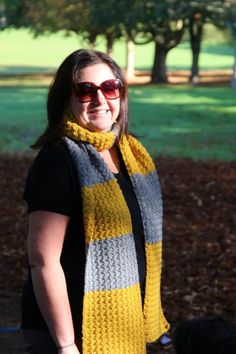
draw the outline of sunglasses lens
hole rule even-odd
[[[88,102],[92,100],[96,95],[96,87],[94,84],[87,82],[83,82],[85,83],[78,83],[76,86],[76,96],[80,102]]]
[[[101,86],[102,91],[104,95],[107,99],[115,99],[120,97],[122,84],[121,84],[120,80],[116,79],[118,80],[108,80],[102,83]]]

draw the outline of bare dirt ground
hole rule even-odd
[[[233,70],[227,69],[229,70],[214,70],[206,71],[202,70],[199,72],[199,76],[197,80],[192,85],[204,86],[229,85],[233,74]],[[169,70],[167,74],[168,83],[172,85],[180,85],[189,83],[190,71],[188,70],[181,70],[171,71]],[[136,71],[133,78],[128,79],[128,83],[131,85],[142,85],[150,83],[150,71]]]
[[[158,161],[157,166],[161,180],[164,202],[164,233],[163,274],[162,289],[164,310],[173,328],[181,319],[194,316],[219,315],[232,319],[236,316],[235,300],[236,286],[236,265],[235,261],[236,245],[236,161],[227,163],[211,162],[197,162],[187,159],[174,159],[161,157]],[[20,332],[2,333],[3,328],[19,327],[20,322],[20,298],[21,288],[26,276],[26,248],[27,220],[26,209],[22,199],[23,186],[27,170],[33,157],[18,155],[0,155],[0,228],[1,232],[0,245],[1,268],[0,279],[0,312],[1,316],[0,349],[1,354],[19,354],[24,352]],[[156,345],[151,353],[171,353],[171,351],[162,351]]]
[[[28,74],[22,73],[24,74],[0,74],[0,86],[25,85],[25,86],[34,84],[35,86],[40,85],[49,85],[53,77],[53,73]],[[229,69],[222,70],[212,70],[208,71],[200,70],[198,79],[193,84],[194,85],[204,86],[229,85],[233,74],[233,70]],[[172,85],[177,85],[188,84],[189,82],[190,70],[169,70],[167,74],[168,83]],[[143,85],[150,84],[151,77],[150,76],[150,71],[144,71],[136,70],[134,76],[130,78],[126,78],[129,85]],[[125,71],[124,73],[125,77],[126,75]]]

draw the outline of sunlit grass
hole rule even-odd
[[[132,131],[139,136],[152,155],[188,156],[194,158],[202,158],[235,159],[236,147],[236,104],[235,91],[227,87],[156,86],[130,86],[130,124]],[[25,29],[17,30],[10,29],[0,32],[1,53],[0,58],[0,102],[0,150],[13,151],[26,151],[45,127],[46,117],[45,104],[48,87],[52,77],[43,74],[53,73],[67,55],[78,48],[88,47],[87,43],[75,35],[65,37],[63,32],[35,38]],[[200,62],[200,68],[205,70],[216,69],[231,69],[233,62],[233,49],[217,36],[217,44],[215,38],[215,29],[211,29],[212,34],[203,40]],[[168,69],[174,70],[189,69],[191,65],[191,53],[188,41],[184,40],[177,48],[170,51],[167,58]],[[154,44],[135,46],[135,68],[141,70],[151,70],[154,52]],[[126,63],[126,55],[125,42],[121,40],[116,42],[114,46],[114,59],[124,68]],[[42,77],[15,76],[9,80],[3,74],[28,74],[41,73]],[[99,37],[96,49],[105,51],[105,40]]]
[[[236,159],[236,102],[234,90],[227,87],[212,87],[166,86],[153,86],[135,86],[129,88],[130,104],[130,127],[133,132],[138,135],[153,156],[161,155],[176,156],[184,156],[199,159],[220,159],[227,160]],[[27,151],[36,138],[44,129],[46,122],[45,102],[47,93],[47,86],[18,86],[0,88],[0,149],[10,151]]]
[[[64,59],[68,55],[73,51],[80,48],[88,47],[88,44],[75,34],[65,37],[63,31],[55,34],[34,38],[28,30],[24,29],[18,30],[9,29],[0,32],[1,53],[0,60],[0,73],[24,73],[51,72],[56,70],[56,69]],[[224,43],[213,44],[205,41],[202,45],[202,52],[200,58],[200,68],[206,70],[211,69],[231,69],[233,65],[233,48]],[[191,64],[191,53],[189,43],[185,41],[177,47],[170,51],[167,57],[167,64],[169,69],[189,69]],[[141,70],[150,70],[153,64],[154,48],[154,43],[150,43],[146,45],[136,45],[135,50],[135,68]],[[126,46],[124,40],[115,42],[114,49],[114,58],[122,68],[126,66]],[[96,47],[99,50],[105,51],[105,42],[103,38],[99,38]]]
[[[187,86],[175,87],[168,86],[162,87],[156,87],[151,86],[143,88],[132,88],[131,112],[131,118],[133,130],[142,137],[144,143],[154,156],[161,154],[175,156],[186,156],[194,158],[205,158],[234,159],[236,156],[236,118],[235,93],[232,89],[224,87],[212,88],[207,88],[201,87],[191,88]]]

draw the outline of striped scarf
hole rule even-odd
[[[117,144],[130,178],[141,211],[145,241],[146,265],[146,279],[144,304],[142,309],[142,304],[139,281],[138,267],[130,213],[116,178],[104,162],[98,151],[111,148],[114,144],[116,139],[116,132],[100,133],[88,131],[69,119],[65,122],[64,139],[74,162],[82,193],[84,226],[85,230],[86,251],[85,284],[83,306],[83,354],[146,354],[146,342],[153,342],[168,330],[169,326],[163,314],[160,299],[160,291],[162,248],[162,201],[158,178],[152,160],[142,145],[133,137],[129,135],[123,135]]]

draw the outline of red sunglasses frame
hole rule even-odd
[[[90,102],[96,98],[98,89],[99,90],[101,90],[105,98],[109,100],[114,100],[120,97],[122,93],[123,87],[123,85],[120,79],[109,79],[111,80],[106,80],[104,81],[98,86],[92,82],[79,82],[75,84],[74,85],[73,92],[75,97],[79,102],[83,103]],[[80,90],[84,90],[81,87],[86,88],[86,84],[88,92],[86,93],[85,91],[84,96],[89,96],[89,98],[88,99],[84,98],[84,100],[81,96]],[[114,87],[112,91],[111,89],[106,92],[106,88],[109,89],[109,86],[105,87],[109,82],[113,84],[116,83],[117,87]],[[109,97],[109,92],[110,92],[113,91],[113,95],[115,95],[115,97]],[[115,90],[118,90],[118,96],[115,91]]]

